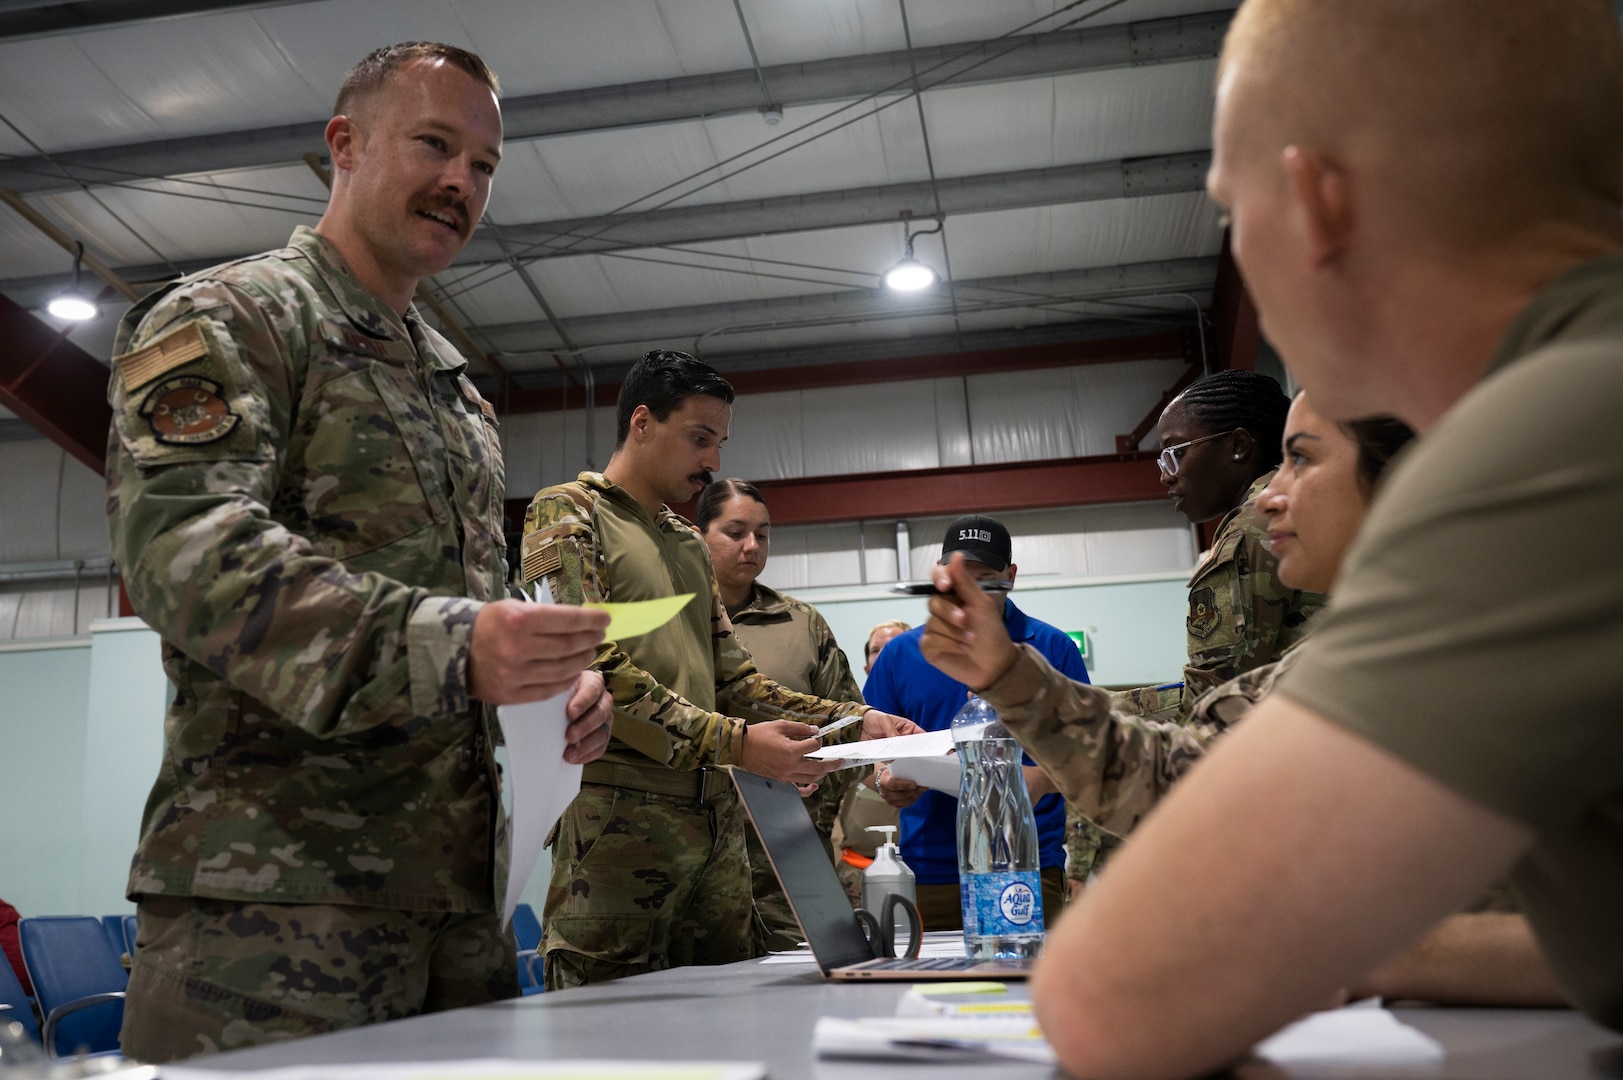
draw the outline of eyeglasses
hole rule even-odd
[[[1179,454],[1193,446],[1205,442],[1226,437],[1234,433],[1234,431],[1225,431],[1170,446],[1160,451],[1158,461],[1161,472],[1168,477],[1177,477],[1180,467]]]

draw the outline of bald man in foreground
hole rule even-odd
[[[1294,669],[1145,822],[1105,875],[1052,933],[1032,986],[1037,1015],[1069,1072],[1090,1078],[1195,1076],[1232,1061],[1281,1024],[1321,1006],[1508,870],[1564,990],[1597,1021],[1623,1030],[1623,442],[1614,431],[1623,384],[1623,49],[1614,15],[1602,0],[1246,0],[1232,25],[1220,66],[1209,191],[1231,214],[1233,249],[1272,340],[1321,411],[1337,420],[1390,411],[1424,434],[1378,496],[1337,587],[1335,603]],[[957,566],[936,572],[955,594],[932,600],[924,654],[1012,716],[1059,715],[1028,655],[989,648],[992,607]]]

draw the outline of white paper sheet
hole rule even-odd
[[[1030,1018],[867,1018],[854,1020],[824,1016],[818,1019],[813,1034],[813,1048],[818,1057],[921,1060],[958,1060],[994,1057],[1048,1063],[1056,1062],[1056,1055]]]
[[[957,798],[961,789],[961,766],[957,754],[949,754],[945,756],[897,758],[890,763],[889,770],[893,777],[912,782]]]
[[[1325,1063],[1354,1064],[1401,1064],[1441,1062],[1445,1056],[1442,1046],[1424,1033],[1399,1021],[1391,1012],[1383,1008],[1354,1005],[1345,1008],[1314,1013],[1284,1028],[1255,1047],[1253,1054],[1279,1064]]]
[[[834,745],[812,751],[807,757],[819,759],[844,759],[847,768],[907,757],[939,757],[947,754],[953,747],[952,733],[948,730],[938,731]]]
[[[489,1059],[378,1064],[312,1065],[250,1071],[209,1069],[183,1065],[162,1067],[163,1080],[343,1080],[643,1080],[764,1080],[768,1073],[764,1064],[759,1062],[602,1060],[515,1060]]]
[[[579,791],[583,766],[564,762],[569,691],[546,700],[498,707],[498,717],[508,754],[509,783],[513,793],[508,881],[502,911],[502,925],[508,924],[554,824]],[[544,578],[537,586],[536,602],[552,603],[550,588]]]

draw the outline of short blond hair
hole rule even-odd
[[[418,60],[442,60],[463,71],[489,88],[498,100],[501,92],[498,78],[477,54],[459,47],[433,42],[412,41],[386,46],[375,50],[358,63],[347,73],[335,102],[334,115],[351,115],[358,102],[380,90],[404,67]]]
[[[1245,119],[1265,125],[1275,146],[1302,144],[1329,151],[1355,145],[1379,147],[1393,188],[1425,227],[1466,242],[1548,219],[1593,223],[1604,208],[1623,208],[1623,34],[1606,0],[1245,0],[1231,26],[1218,74],[1259,95]]]

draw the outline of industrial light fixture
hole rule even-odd
[[[84,250],[83,242],[76,242],[74,261],[74,282],[70,289],[53,297],[47,305],[48,312],[55,317],[70,321],[84,321],[96,318],[99,314],[99,309],[95,302],[81,288],[81,267]]]
[[[882,281],[886,287],[895,291],[914,292],[929,288],[939,280],[939,276],[934,269],[915,258],[913,245],[916,237],[942,232],[943,223],[938,221],[936,228],[914,232],[906,230],[905,237],[906,256],[883,273]],[[905,231],[910,212],[905,211],[902,215]]]

